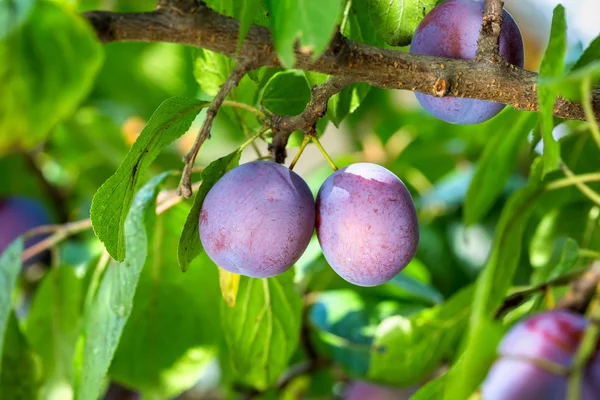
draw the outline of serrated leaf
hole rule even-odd
[[[90,309],[86,310],[84,333],[85,339],[82,356],[81,374],[76,393],[76,399],[80,400],[95,399],[99,397],[102,385],[120,340],[123,330],[131,312],[134,297],[139,278],[147,257],[149,244],[149,232],[153,232],[156,198],[160,185],[168,177],[168,172],[155,177],[142,187],[135,197],[125,222],[125,239],[129,249],[126,259],[121,263],[113,262],[108,266],[100,284],[98,291]]]
[[[222,302],[221,310],[223,330],[235,376],[240,381],[262,391],[275,384],[288,365],[289,360],[297,347],[300,333],[302,300],[293,283],[294,272],[291,270],[276,277],[265,279],[255,279],[242,276],[240,282],[238,300],[235,307],[231,308]]]
[[[194,70],[194,75],[202,90],[207,94],[214,97],[218,92],[221,85],[226,81],[234,67],[235,62],[231,59],[219,53],[208,50],[200,49],[195,51]]]
[[[564,70],[564,66],[567,46],[566,35],[567,26],[566,21],[565,10],[562,5],[558,5],[554,10],[549,42],[540,66],[540,80],[561,76]],[[556,92],[543,85],[538,85],[538,99],[540,115],[541,131],[544,142],[544,150],[543,154],[544,166],[544,175],[558,169],[560,161],[560,147],[558,143],[554,138],[552,134],[554,126],[553,110],[557,94]]]
[[[81,316],[83,297],[83,279],[77,275],[74,268],[68,266],[52,267],[35,294],[27,320],[26,335],[32,347],[41,358],[45,376],[45,380],[41,390],[41,398],[55,398],[59,393],[72,399],[74,378],[74,368],[73,361],[77,342],[81,326]]]
[[[4,344],[1,358],[0,389],[0,395],[2,399],[19,400],[26,400],[38,398],[38,391],[41,374],[38,357],[29,346],[26,339],[20,329],[18,320],[12,311],[11,311],[5,331]]]
[[[230,307],[235,307],[238,293],[241,276],[221,268],[219,268],[219,280],[221,292],[223,298],[226,304]]]
[[[450,393],[457,398],[467,398],[479,386],[485,375],[486,370],[482,370],[480,363],[482,351],[489,338],[481,335],[491,326],[496,308],[500,306],[511,284],[519,262],[524,232],[527,222],[533,211],[537,199],[544,193],[540,188],[540,171],[536,164],[532,169],[530,184],[516,192],[510,197],[504,208],[497,226],[493,247],[487,262],[477,281],[470,320],[468,333],[464,336],[463,343],[465,350],[461,357],[461,361],[455,364],[449,372],[447,383],[449,388],[446,394]]]
[[[298,115],[304,110],[311,98],[311,92],[304,75],[299,71],[283,71],[277,73],[271,77],[265,86],[262,95],[261,103],[265,108],[273,113],[280,115]]]
[[[12,311],[12,297],[22,265],[21,256],[24,246],[22,237],[18,236],[0,255],[0,360],[2,357],[3,341],[5,336],[9,317]]]
[[[317,59],[325,50],[333,37],[335,29],[341,18],[342,6],[340,0],[302,1],[293,0],[269,0],[269,7],[274,44],[283,65],[291,68],[295,63],[294,45],[298,39],[301,52],[310,52],[313,59]]]
[[[200,241],[199,230],[199,218],[202,205],[207,194],[217,181],[227,172],[238,165],[241,154],[240,148],[230,154],[214,161],[205,168],[202,174],[202,183],[195,196],[193,204],[186,220],[180,237],[178,249],[178,259],[180,267],[183,272],[187,271],[189,265],[202,251],[202,245]]]
[[[436,4],[438,0],[367,0],[369,7],[369,12],[373,24],[379,33],[387,43],[393,46],[405,46],[410,44],[413,34],[420,22],[425,16]]]
[[[117,261],[124,261],[126,253],[126,244],[124,223],[132,203],[139,179],[163,149],[187,131],[198,114],[208,103],[200,100],[175,97],[163,102],[154,113],[118,169],[98,190],[94,196],[91,209],[91,218],[95,233],[104,244],[111,257]]]
[[[486,145],[483,152],[478,161],[476,169],[471,181],[464,204],[463,217],[466,225],[470,225],[480,221],[487,213],[504,190],[506,183],[513,172],[519,147],[526,139],[537,118],[535,113],[519,113],[509,123],[510,128],[498,132]]]
[[[10,18],[11,22],[6,26],[0,21],[0,31],[13,30],[10,34],[0,39],[0,86],[2,90],[0,106],[0,150],[15,146],[31,147],[45,139],[51,128],[71,113],[91,89],[94,78],[102,63],[102,49],[90,26],[77,14],[52,2],[38,1],[32,6],[31,1],[19,1],[10,4],[19,3],[16,14],[5,15],[6,8],[12,6],[2,2],[0,18]],[[17,28],[16,24],[23,23]]]
[[[149,252],[136,289],[132,312],[127,322],[110,368],[109,374],[112,379],[146,394],[162,398],[171,398],[190,388],[198,381],[215,354],[215,350],[221,339],[219,328],[219,308],[215,306],[219,299],[216,268],[205,254],[195,261],[191,270],[184,274],[174,265],[173,259],[178,243],[178,235],[189,211],[189,205],[180,204],[157,216],[154,228],[150,233]]]
[[[0,3],[0,40],[7,36],[21,26],[28,18],[37,0],[5,0]]]
[[[474,292],[474,288],[470,286],[455,295],[445,303],[414,315],[409,318],[398,316],[389,317],[380,323],[375,334],[373,345],[375,349],[372,354],[368,378],[395,385],[409,386],[421,381],[437,368],[442,360],[450,358],[456,353],[458,343],[467,326]]]

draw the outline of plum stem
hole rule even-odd
[[[226,98],[233,88],[237,86],[241,80],[246,74],[249,68],[250,62],[240,58],[227,80],[221,86],[217,94],[208,108],[205,119],[199,132],[190,150],[183,159],[185,164],[178,190],[178,194],[189,199],[193,194],[191,178],[192,172],[196,158],[202,145],[210,136],[211,128],[218,111],[223,104]]]
[[[554,190],[560,189],[568,187],[575,185],[579,183],[592,182],[600,182],[600,173],[587,173],[585,174],[573,175],[566,178],[555,180],[547,184],[545,189],[549,191]]]
[[[337,171],[338,169],[334,162],[322,145],[316,136],[311,136],[310,139],[315,144],[329,164],[334,171]]]
[[[290,170],[294,170],[293,169],[303,152],[307,145],[311,140],[311,136],[305,135],[298,151],[291,163],[289,167]]]
[[[579,191],[583,194],[590,200],[597,205],[600,206],[600,195],[583,182],[575,179],[574,178],[576,175],[570,170],[566,164],[561,163],[560,167],[564,174],[569,178],[573,179],[573,183]]]

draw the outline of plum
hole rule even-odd
[[[588,322],[585,317],[561,310],[555,310],[533,316],[514,326],[502,340],[498,352],[500,357],[491,368],[482,387],[483,400],[520,400],[533,399],[562,400],[566,399],[567,377],[553,372],[548,368],[544,368],[544,362],[549,362],[564,368],[571,367]],[[598,393],[595,389],[600,382],[594,381],[599,369],[597,363],[597,355],[587,368],[582,385],[582,400],[598,399]]]
[[[350,384],[344,396],[344,400],[391,400],[408,399],[411,391],[407,389],[394,388],[385,386],[378,385],[362,381],[355,381]]]
[[[477,42],[481,28],[484,5],[484,0],[447,0],[432,9],[419,24],[412,39],[410,51],[415,54],[435,56],[456,59],[470,60],[475,57],[478,47]],[[449,97],[440,98],[416,92],[417,99],[428,112],[440,119],[451,123],[462,124],[473,124],[485,121],[493,117],[503,109],[504,105],[499,103],[465,98]],[[506,61],[519,67],[523,67],[524,63],[523,41],[519,28],[510,14],[504,9],[503,14],[503,22],[499,42],[499,51]]]
[[[309,244],[315,226],[315,205],[313,196],[306,182],[298,175],[284,166],[270,161],[258,161],[244,164],[228,172],[215,184],[206,197],[201,210],[199,222],[200,238],[207,255],[220,267],[232,272],[256,278],[271,277],[285,272],[298,260]]]
[[[333,269],[344,279],[358,286],[375,286],[390,280],[404,268],[414,256],[417,249],[419,235],[417,215],[411,195],[401,180],[390,171],[379,165],[368,163],[356,163],[337,171],[327,178],[321,187],[317,196],[317,234],[324,256]]]
[[[35,201],[27,198],[16,196],[0,199],[0,253],[15,239],[20,235],[33,228],[50,223],[50,219],[48,214],[42,205]],[[24,247],[28,247],[40,241],[43,238],[38,236],[27,240]]]

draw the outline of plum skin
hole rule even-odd
[[[20,235],[36,227],[50,223],[50,218],[43,206],[34,200],[18,196],[6,197],[0,200],[0,253],[4,251],[9,244]],[[43,235],[37,237],[28,239],[25,243],[25,247],[29,247],[43,239]]]
[[[416,252],[419,238],[418,221],[412,197],[401,180],[388,170],[378,165],[369,163],[356,163],[337,171],[328,177],[321,187],[317,196],[317,234],[324,256],[333,269],[343,278],[351,283],[361,286],[375,286],[387,282],[402,270],[411,260]]]
[[[541,359],[567,368],[571,367],[588,322],[584,317],[563,310],[554,310],[531,317],[513,327],[503,339],[498,350],[500,357],[491,368],[482,387],[482,400],[521,400],[532,399],[565,400],[567,391],[567,377],[554,374],[533,363],[530,359]],[[600,358],[597,353],[585,371],[582,386],[582,400],[592,400],[598,397],[597,389],[600,384],[598,372],[600,372]]]
[[[214,185],[205,198],[200,215],[199,224],[200,238],[207,255],[220,267],[232,272],[256,278],[271,277],[285,272],[298,260],[307,247],[314,230],[315,218],[315,205],[313,196],[306,182],[298,175],[284,166],[270,161],[258,161],[244,164],[228,172]]]
[[[448,0],[432,9],[421,22],[417,28],[412,40],[410,49],[411,53],[457,59],[470,60],[475,57],[478,46],[477,42],[481,28],[484,5],[484,0]],[[504,104],[488,101],[446,96],[441,98],[421,93],[415,93],[418,100],[427,111],[441,120],[457,124],[476,124],[487,120],[498,114],[505,106]],[[524,64],[524,52],[522,36],[518,27],[512,16],[503,9],[503,20],[499,42],[499,53],[509,63],[522,68]]]

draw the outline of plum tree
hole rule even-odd
[[[317,198],[317,233],[325,258],[336,272],[347,281],[360,286],[375,286],[390,280],[408,264],[416,252],[419,237],[418,222],[413,200],[403,182],[390,171],[379,165],[368,163],[357,163],[339,170],[329,176],[320,188]]]
[[[202,207],[199,224],[201,242],[208,256],[219,266],[229,271],[253,277],[270,277],[284,272],[296,262],[307,247],[313,232],[315,223],[315,203],[311,192],[305,181],[298,175],[284,166],[268,161],[258,161],[244,164],[230,171],[221,178],[208,193]]]
[[[344,400],[397,400],[401,398],[408,398],[408,390],[372,384],[364,381],[355,381],[350,384],[344,396]]]
[[[0,199],[0,253],[16,238],[27,231],[38,226],[48,224],[50,219],[48,214],[41,204],[28,198],[14,196]],[[26,240],[25,246],[29,247],[37,242],[42,238],[39,237]]]
[[[514,400],[537,399],[562,400],[566,399],[567,377],[556,373],[546,366],[549,363],[565,368],[570,368],[588,322],[583,316],[560,310],[555,310],[531,317],[513,327],[504,338],[499,347],[499,359],[492,367],[482,387],[483,400]],[[598,399],[598,387],[600,383],[600,358],[598,353],[586,369],[582,385],[582,400]]]
[[[410,51],[415,54],[435,56],[457,59],[471,60],[475,57],[478,47],[477,42],[481,27],[484,5],[484,0],[448,0],[434,8],[428,13],[418,26],[412,39]],[[427,111],[438,118],[448,122],[460,124],[471,124],[483,122],[491,118],[497,114],[504,108],[503,104],[488,101],[451,97],[438,98],[431,95],[416,93],[417,99]],[[523,41],[519,28],[510,14],[504,9],[502,27],[499,39],[499,51],[506,61],[519,67],[523,67],[524,63]]]

